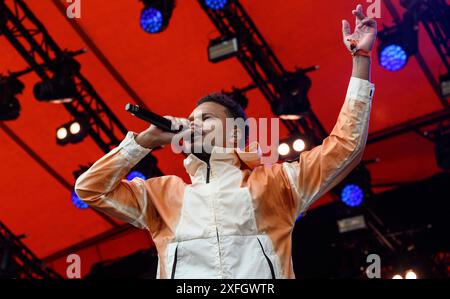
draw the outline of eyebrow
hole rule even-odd
[[[205,112],[207,113],[202,113],[202,117],[206,116],[209,115],[207,116],[212,116],[217,118],[218,116],[215,114],[211,112]],[[188,118],[188,120],[193,120],[194,117],[192,113]]]

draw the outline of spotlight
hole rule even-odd
[[[305,148],[306,146],[305,142],[301,139],[296,139],[293,144],[293,149],[298,152],[302,152]]]
[[[223,37],[219,37],[219,38],[211,40],[208,47],[208,58],[210,62],[216,63],[237,55],[239,52],[239,45],[238,41],[236,37],[228,38]]]
[[[406,272],[405,277],[407,279],[417,279],[417,274],[412,270],[410,270]]]
[[[395,44],[391,44],[386,46],[380,50],[379,59],[381,66],[390,71],[397,71],[401,69],[407,64],[408,56],[403,48],[399,45]]]
[[[65,145],[69,143],[73,143],[74,144],[82,141],[86,136],[88,132],[88,124],[86,121],[79,119],[80,120],[75,120],[65,124],[58,128],[56,132],[56,136],[57,144],[61,145]]]
[[[72,197],[71,195],[72,202],[75,207],[79,209],[87,209],[89,207],[88,204],[87,204],[81,200],[75,192],[76,191],[72,191]]]
[[[54,77],[52,79],[37,83],[34,87],[34,95],[37,100],[41,101],[45,101],[57,104],[66,103],[73,101],[73,99],[77,94],[76,84],[72,81],[66,81],[60,78]]]
[[[285,156],[289,154],[290,150],[290,148],[288,144],[286,143],[281,143],[278,147],[278,152],[281,156]]]
[[[127,180],[130,181],[137,177],[138,178],[144,179],[144,180],[148,178],[142,173],[138,171],[134,170],[132,171],[130,171],[128,175],[126,177]]]
[[[63,140],[67,138],[68,136],[68,132],[67,128],[63,126],[63,127],[58,128],[57,131],[56,135],[58,140]]]
[[[397,25],[383,29],[378,35],[381,42],[377,50],[378,50],[379,62],[381,66],[387,70],[392,72],[400,70],[407,64],[409,56],[414,55],[418,49],[418,26],[413,16],[409,13],[405,13],[403,22]]]
[[[229,1],[227,0],[204,0],[204,4],[209,8],[214,10],[218,10],[222,9],[227,5]]]
[[[354,207],[359,206],[362,202],[364,197],[364,193],[362,189],[357,185],[353,184],[349,184],[344,186],[341,192],[341,199],[347,206]]]
[[[142,29],[148,33],[152,34],[161,32],[165,30],[169,24],[170,19],[172,15],[175,4],[175,0],[142,0],[144,7],[141,13],[140,20],[140,25]]]
[[[391,278],[394,279],[403,279],[403,278],[400,274],[396,274]]]
[[[78,95],[77,87],[74,79],[74,75],[79,72],[81,67],[79,63],[70,57],[64,57],[52,63],[49,67],[54,73],[53,78],[39,82],[35,85],[33,90],[35,98],[39,101],[44,101],[58,104],[70,102]]]
[[[79,122],[77,121],[75,121],[70,124],[69,129],[70,133],[73,135],[79,134],[81,131],[81,126]]]
[[[56,133],[56,138],[57,144],[61,145],[65,145],[68,143],[69,143],[70,138],[69,137],[69,129],[67,124],[57,128]]]
[[[305,133],[300,136],[298,135],[294,135],[287,138],[279,141],[278,152],[282,160],[287,161],[293,160],[297,160],[301,152],[307,149],[309,142],[309,137],[306,135],[309,133]]]
[[[311,80],[307,77],[303,71],[298,71],[293,73],[289,73],[282,77],[278,84],[282,89],[280,93],[280,98],[272,103],[272,110],[274,114],[285,120],[298,120],[305,113],[309,111],[310,106],[307,94],[311,86]]]
[[[340,198],[342,202],[346,205],[350,207],[357,207],[361,205],[365,199],[370,197],[372,195],[371,186],[371,178],[370,173],[366,167],[361,163],[344,179],[342,183],[337,186],[334,191]]]
[[[14,76],[10,76],[6,77],[0,76],[0,120],[3,121],[10,120],[14,120],[18,118],[20,114],[21,107],[16,95],[21,94],[24,88],[24,84]]]

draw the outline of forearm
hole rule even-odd
[[[75,190],[80,198],[83,200],[94,200],[114,190],[134,165],[140,161],[150,150],[141,147],[137,145],[132,136],[131,131],[117,148],[111,151],[93,164],[90,168],[77,179],[75,186]]]
[[[353,58],[353,62],[352,77],[355,77],[361,79],[366,80],[370,82],[371,80],[371,59],[370,57],[360,56],[354,56]]]
[[[298,168],[294,172],[298,174],[298,190],[302,190],[301,198],[301,205],[306,208],[325,193],[337,184],[358,164],[362,157],[368,133],[370,115],[371,103],[374,92],[374,85],[370,83],[367,79],[352,77],[347,91],[346,98],[340,112],[337,122],[329,136],[318,146],[309,151],[302,152],[297,165],[293,164],[293,166]]]

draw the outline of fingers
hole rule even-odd
[[[376,28],[376,21],[373,19],[367,18],[363,20],[360,25],[363,26],[367,26]]]
[[[190,124],[190,121],[189,120],[185,118],[181,118],[180,121],[181,124],[183,128],[189,128]]]
[[[361,21],[365,19],[364,13],[363,12],[363,8],[361,4],[358,4],[355,10],[352,11],[352,13],[356,18],[356,24],[359,25]]]
[[[176,129],[180,129],[180,128],[184,130],[189,128],[190,124],[189,120],[188,120],[184,118],[180,118],[176,117],[177,118],[174,118]]]
[[[351,30],[349,22],[346,20],[342,20],[342,28],[343,36],[344,40],[348,35],[351,35]]]
[[[181,128],[185,128],[189,127],[189,121],[186,119],[171,116],[167,116],[167,115],[163,117],[171,121],[172,124],[171,127],[173,130],[177,130]]]

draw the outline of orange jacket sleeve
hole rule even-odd
[[[371,102],[374,91],[374,85],[368,81],[352,77],[350,81],[344,104],[341,109],[337,122],[329,136],[323,140],[323,143],[309,151],[302,152],[298,161],[291,163],[287,162],[283,163],[283,168],[289,180],[289,182],[297,208],[297,216],[304,211],[316,200],[346,177],[349,173],[361,160],[367,139],[371,106]]]
[[[75,186],[75,191],[81,200],[87,203],[92,207],[120,220],[130,223],[140,228],[147,228],[147,215],[151,215],[153,207],[146,188],[146,181],[137,177],[131,181],[123,179],[135,165],[151,151],[142,147],[135,142],[133,132],[129,132],[120,145],[112,150],[96,162],[84,173],[77,180]]]

